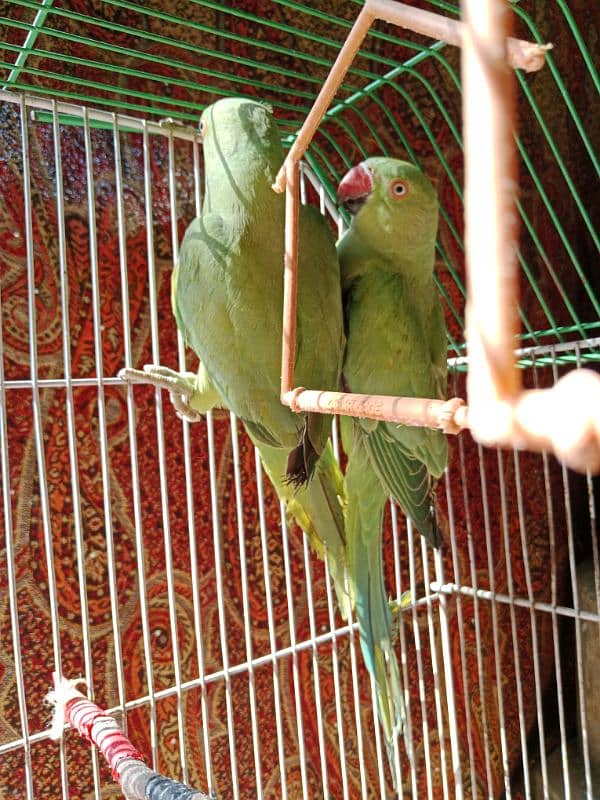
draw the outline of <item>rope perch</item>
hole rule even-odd
[[[128,800],[215,800],[198,790],[154,772],[144,762],[144,757],[124,734],[115,719],[80,692],[76,687],[86,681],[81,678],[72,680],[60,676],[53,672],[54,689],[46,695],[46,701],[54,705],[50,738],[56,740],[61,738],[66,723],[70,724],[81,736],[99,749],[110,767],[114,780],[120,784],[123,793]]]

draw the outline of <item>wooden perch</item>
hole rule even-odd
[[[554,451],[561,460],[574,469],[600,471],[600,376],[588,370],[577,370],[560,380],[552,389],[524,392],[513,348],[518,328],[518,266],[517,262],[518,222],[514,200],[518,191],[514,131],[514,103],[515,83],[512,69],[539,70],[551,45],[541,45],[509,37],[512,12],[506,0],[462,0],[463,23],[391,0],[367,0],[364,5],[272,186],[278,192],[286,191],[285,259],[281,402],[295,410],[359,416],[442,429],[449,433],[469,426],[475,438],[485,444]],[[298,165],[372,24],[376,18],[462,47],[463,99],[466,183],[465,202],[468,293],[466,316],[466,334],[470,365],[468,377],[469,410],[458,398],[445,402],[420,398],[395,398],[294,388],[294,379],[299,207]]]

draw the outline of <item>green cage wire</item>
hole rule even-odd
[[[47,739],[48,716],[39,703],[58,659],[86,673],[101,659],[93,685],[158,769],[224,797],[382,797],[392,792],[374,725],[368,684],[335,611],[324,568],[298,544],[306,575],[297,599],[289,600],[289,534],[273,545],[266,533],[281,526],[277,507],[227,414],[190,436],[206,487],[174,496],[166,513],[164,487],[189,455],[189,431],[175,465],[163,454],[147,453],[149,468],[134,477],[111,426],[122,412],[139,439],[182,436],[169,408],[154,422],[154,392],[134,393],[118,385],[117,370],[159,353],[177,367],[176,333],[168,311],[168,278],[183,230],[200,207],[202,160],[196,127],[202,110],[220,97],[249,95],[271,104],[287,149],[293,141],[363,3],[359,2],[160,0],[9,0],[0,4],[0,185],[4,209],[0,231],[2,361],[4,545],[0,560],[2,655],[0,667],[0,788],[6,797],[118,797],[108,773],[71,739],[59,749]],[[420,697],[414,718],[421,749],[392,796],[416,798],[595,797],[600,790],[600,736],[591,664],[598,649],[600,578],[593,480],[575,477],[546,457],[483,450],[461,433],[441,493],[452,542],[442,564],[432,564],[391,506],[385,567],[391,595],[400,595],[405,566],[411,560],[410,588],[428,599],[398,624],[406,680]],[[543,69],[530,75],[517,70],[521,298],[518,349],[526,386],[548,386],[568,368],[600,361],[599,206],[597,8],[581,0],[513,1],[515,37],[553,45]],[[335,226],[349,221],[335,209],[335,188],[346,170],[366,157],[383,154],[417,162],[435,182],[440,200],[437,281],[445,308],[452,392],[463,396],[466,369],[460,50],[378,22],[372,27],[305,156],[305,200],[319,204]],[[240,581],[241,555],[228,561],[227,529],[238,528],[226,512],[240,474],[261,512],[236,511],[265,594],[243,625],[247,651],[237,653],[235,628],[221,594],[225,580]],[[148,582],[133,590],[168,616],[152,581],[169,571],[168,547],[157,566],[151,549],[164,547],[148,533],[153,512],[160,530],[171,527],[175,570],[167,580],[170,619],[147,629],[156,637],[139,658],[125,645],[130,617],[118,605],[144,569]],[[220,642],[214,664],[189,672],[192,687],[181,701],[186,666],[176,654],[181,615],[174,575],[197,621],[179,635],[181,648],[209,628]],[[207,568],[216,588],[208,603],[216,625],[197,606],[205,562],[177,555],[189,533],[185,513],[212,539],[211,520],[220,519],[221,537]],[[123,480],[138,539],[119,529],[115,483]],[[445,0],[415,0],[407,4],[458,19],[459,4]],[[234,685],[239,675],[251,703],[244,722],[236,717]],[[451,775],[449,729],[457,729],[461,775]],[[102,457],[90,465],[81,454],[87,434]],[[88,331],[76,295],[96,314]],[[357,692],[371,715],[362,732]],[[158,673],[156,709],[146,668]],[[161,690],[180,705],[160,712]],[[161,634],[175,649],[161,662]],[[98,619],[87,608],[86,594],[103,609]],[[72,403],[74,441],[64,439]],[[302,632],[298,602],[310,609]],[[76,475],[89,492],[79,503]],[[415,648],[426,654],[411,674]],[[337,645],[336,662],[317,678]],[[346,689],[356,708],[343,714]],[[83,518],[73,541],[71,516]],[[312,687],[298,701],[299,680]],[[440,595],[449,602],[434,620]],[[293,660],[293,679],[279,674]],[[281,703],[274,732],[271,709]],[[135,549],[137,562],[126,560],[127,547]],[[86,659],[69,658],[86,647]]]

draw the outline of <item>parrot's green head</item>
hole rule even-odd
[[[351,227],[360,235],[361,243],[380,253],[395,248],[435,243],[438,217],[438,202],[436,192],[430,181],[418,167],[410,163],[390,158],[376,157],[365,160],[354,167],[343,177],[339,185],[337,195],[339,204],[344,206],[353,216]]]
[[[224,167],[237,167],[236,171],[246,163],[249,167],[266,161],[279,168],[283,157],[279,131],[270,105],[245,98],[224,98],[207,107],[201,115],[199,129],[203,144],[204,161],[207,166],[220,164]]]

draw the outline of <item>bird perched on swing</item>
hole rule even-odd
[[[343,371],[344,385],[349,392],[445,399],[447,341],[443,311],[434,281],[435,244],[438,221],[438,198],[430,181],[416,165],[389,158],[369,158],[351,169],[338,185],[338,202],[352,214],[351,225],[338,244],[347,340]],[[386,499],[392,494],[420,533],[436,548],[442,541],[436,517],[433,494],[436,479],[443,473],[447,460],[447,441],[442,431],[366,419],[342,418],[342,439],[348,458],[345,478],[347,551],[351,599],[358,618],[363,656],[376,684],[379,714],[390,756],[393,740],[403,727],[405,713],[398,663],[391,641],[391,617],[385,589],[382,556],[382,523]]]
[[[148,365],[143,371],[125,370],[120,374],[127,380],[158,385],[168,389],[179,414],[194,420],[215,406],[224,406],[238,416],[259,452],[264,466],[287,511],[304,529],[318,555],[326,555],[342,612],[347,605],[344,594],[345,538],[342,507],[343,479],[330,443],[331,416],[293,412],[280,402],[285,200],[270,188],[284,159],[280,132],[269,105],[244,98],[225,98],[204,109],[200,122],[205,172],[205,189],[202,212],[187,228],[172,276],[172,306],[179,331],[201,360],[198,374],[178,373],[164,367]],[[303,387],[337,389],[339,385],[344,341],[339,269],[334,238],[326,222],[315,208],[302,206],[300,216],[298,307],[295,373]]]

